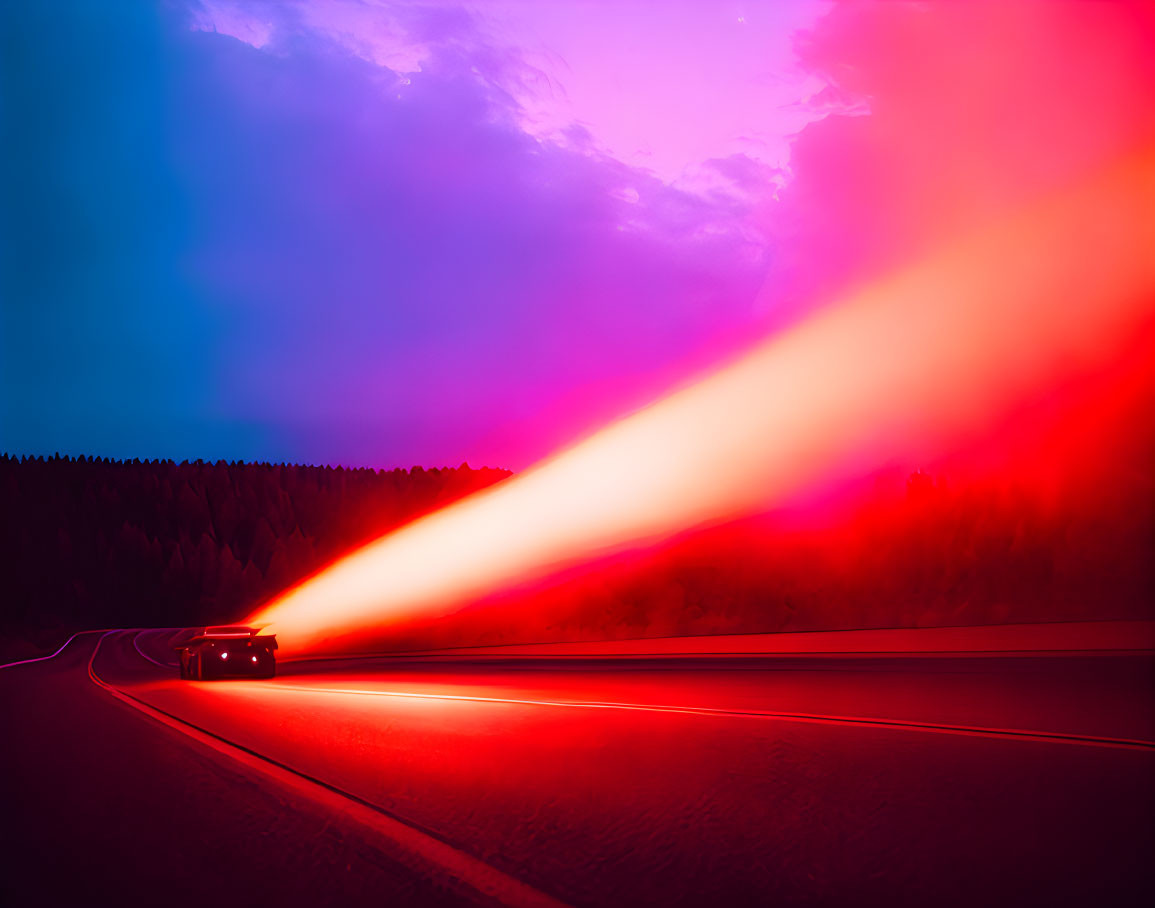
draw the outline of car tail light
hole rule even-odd
[[[252,662],[256,663],[257,661],[258,663],[258,658],[255,654],[253,657],[252,655]]]

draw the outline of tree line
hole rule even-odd
[[[687,535],[650,550],[622,555],[494,595],[447,618],[414,623],[376,642],[402,648],[678,635],[1155,617],[1154,506],[1146,473],[1072,485],[1056,498],[1009,477],[957,483],[915,472],[817,522],[774,513]],[[381,470],[226,462],[118,461],[83,457],[17,458],[0,455],[0,567],[3,571],[2,635],[47,644],[64,632],[102,626],[186,626],[231,622],[361,543],[511,475],[505,470],[468,468]]]
[[[623,554],[499,594],[454,615],[403,627],[375,641],[380,648],[417,649],[524,642],[575,641],[672,636],[1155,618],[1155,504],[1149,476],[1120,474],[1074,480],[1059,490],[1043,488],[1029,477],[1004,475],[951,483],[944,477],[917,472],[810,510],[772,513],[689,534],[646,551]]]
[[[231,462],[118,461],[91,457],[0,457],[0,570],[2,574],[1,634],[36,640],[64,631],[105,626],[185,626],[230,622],[352,548],[432,510],[507,477],[510,471],[482,468],[384,470]]]

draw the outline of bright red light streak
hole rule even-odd
[[[272,626],[287,651],[333,648],[353,641],[359,631],[450,612],[480,596],[567,565],[754,511],[832,473],[865,469],[897,457],[928,457],[985,428],[1021,400],[1052,382],[1099,367],[1149,317],[1155,288],[1155,153],[1151,150],[1115,165],[1075,189],[1037,203],[864,290],[766,342],[730,366],[606,428],[519,476],[409,525],[355,552],[258,611],[247,623]]]

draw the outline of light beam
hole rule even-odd
[[[757,510],[837,471],[868,469],[889,460],[941,452],[983,428],[1047,384],[1100,366],[1151,315],[1155,286],[1155,148],[1148,148],[1071,189],[1030,205],[939,251],[928,259],[834,304],[713,374],[610,426],[522,474],[406,526],[349,555],[256,612],[245,623],[270,626],[287,651],[335,649],[350,644],[358,632],[452,612],[476,598],[562,567]]]

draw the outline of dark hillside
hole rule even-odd
[[[921,473],[893,475],[852,500],[822,508],[817,520],[788,513],[771,514],[683,536],[655,549],[618,556],[524,588],[508,590],[446,618],[415,622],[365,644],[402,648],[677,635],[1155,617],[1155,503],[1147,470],[1069,477],[1058,493],[1014,477],[953,483]],[[510,474],[492,469],[375,470],[237,463],[112,462],[98,459],[0,459],[0,568],[5,576],[1,633],[9,657],[53,645],[73,630],[112,626],[182,626],[239,621],[255,607],[360,544]]]
[[[262,601],[313,572],[342,553],[420,515],[508,476],[508,471],[470,468],[383,470],[217,462],[125,461],[85,458],[0,458],[0,568],[4,578],[0,634],[47,644],[66,631],[103,626],[183,626],[236,620]]]
[[[955,486],[944,479],[917,472],[824,515],[772,514],[686,535],[652,551],[624,555],[521,590],[506,591],[459,614],[401,628],[380,639],[381,648],[418,649],[458,645],[873,628],[1142,619],[1155,619],[1155,503],[1147,475],[1117,475],[1112,482],[1072,483],[1056,496],[1021,478],[975,480]]]

